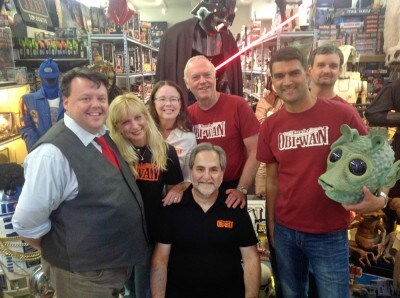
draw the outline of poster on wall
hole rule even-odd
[[[44,25],[50,27],[54,26],[53,25],[46,6],[44,0],[37,0],[33,1],[27,0],[16,0],[15,3],[24,21],[28,23],[35,23],[39,27]]]

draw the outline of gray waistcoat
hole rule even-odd
[[[42,239],[42,257],[50,263],[69,271],[85,271],[132,266],[140,263],[144,260],[147,249],[147,239],[144,216],[143,202],[135,181],[127,165],[118,152],[115,145],[110,138],[106,137],[107,141],[117,154],[122,170],[122,174],[90,143],[86,148],[75,134],[65,126],[64,121],[62,120],[55,125],[37,142],[36,147],[43,143],[51,143],[58,147],[67,159],[77,178],[79,189],[77,197],[71,200],[63,202],[51,215],[52,228]]]

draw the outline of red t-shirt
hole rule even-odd
[[[242,97],[220,93],[218,101],[211,109],[204,111],[200,109],[197,102],[188,108],[193,126],[193,131],[197,139],[197,143],[208,142],[223,148],[227,157],[227,165],[224,177],[224,181],[236,180],[240,178],[244,165],[247,159],[247,152],[243,140],[254,135],[258,134],[260,125],[254,113],[246,101]]]
[[[322,188],[318,183],[319,176],[326,171],[328,156],[331,144],[341,136],[340,128],[341,124],[347,124],[351,127],[357,129],[361,135],[367,134],[367,130],[356,110],[351,106],[332,100],[318,99],[313,107],[303,113],[290,113],[284,108],[267,118],[261,126],[257,154],[257,159],[262,162],[269,163],[278,163],[278,196],[275,206],[275,218],[277,222],[289,228],[308,233],[324,233],[336,231],[346,228],[349,223],[349,213],[338,203],[328,198]]]

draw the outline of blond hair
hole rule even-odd
[[[145,128],[146,132],[146,143],[152,154],[152,161],[160,171],[165,171],[167,166],[167,155],[168,145],[164,140],[149,112],[140,98],[128,92],[127,94],[121,95],[115,98],[110,105],[109,110],[109,115],[107,121],[107,125],[110,130],[110,135],[116,144],[122,156],[130,167],[133,174],[137,177],[138,175],[137,167],[139,162],[139,156],[132,143],[122,135],[119,128],[121,121],[129,116],[140,114],[144,115],[147,121]]]

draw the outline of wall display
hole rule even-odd
[[[151,27],[150,31],[151,37],[151,46],[155,48],[159,48],[161,39],[162,36],[167,29],[168,25],[167,26],[167,22],[151,22]]]
[[[114,64],[114,45],[111,43],[102,43],[102,59],[111,63],[112,64]]]
[[[25,0],[16,0],[15,3],[19,9],[20,12],[24,21],[30,23],[34,23],[40,26],[41,25],[52,27],[53,25],[46,6],[44,0],[37,0],[33,1]]]
[[[7,75],[8,81],[14,81],[18,84],[27,84],[27,68],[25,67],[13,67],[7,69]]]
[[[0,63],[0,85],[8,84],[7,75],[7,69],[10,67],[14,67],[13,54],[13,49],[12,40],[11,29],[7,27],[3,27],[5,28],[0,28],[0,58],[1,56]]]
[[[13,131],[13,120],[12,113],[10,112],[0,112],[0,141],[1,141],[7,138],[12,135]]]

